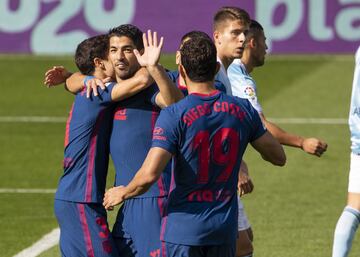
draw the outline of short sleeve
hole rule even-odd
[[[152,147],[159,147],[171,153],[171,154],[175,154],[176,152],[178,141],[179,136],[178,129],[177,123],[178,124],[176,116],[174,112],[169,107],[161,111],[154,128],[153,132],[152,143]]]
[[[248,106],[249,110],[250,118],[250,124],[252,127],[250,136],[249,141],[251,142],[257,139],[263,135],[267,130],[265,126],[262,121],[258,112],[253,106],[249,104]]]
[[[111,83],[106,83],[105,86],[106,86],[104,90],[99,87],[98,88],[98,96],[94,96],[92,93],[90,96],[90,98],[86,98],[86,87],[80,92],[77,94],[79,97],[87,99],[87,101],[92,101],[90,102],[97,105],[106,106],[112,103],[111,94],[113,89],[116,84],[115,82],[109,82]],[[94,78],[93,76],[87,76],[84,80],[84,85],[85,85],[87,81]]]
[[[240,65],[234,62],[230,66],[228,70],[228,76],[231,84],[232,90],[233,95],[242,98],[248,99],[253,107],[260,113],[262,113],[262,108],[259,102],[258,101],[255,81],[248,75],[244,74],[244,72],[240,66]]]

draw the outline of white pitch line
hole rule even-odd
[[[56,189],[33,189],[15,188],[0,188],[0,193],[32,193],[49,194],[54,194],[56,191]]]
[[[39,240],[29,247],[23,250],[17,254],[12,257],[35,257],[46,251],[59,243],[60,234],[60,230],[59,228],[55,228],[49,233],[45,235]]]
[[[342,118],[267,118],[275,123],[284,124],[309,124],[330,125],[336,125],[347,124],[349,120]],[[9,123],[65,123],[67,118],[63,117],[40,116],[0,116],[0,122]]]
[[[348,119],[338,118],[269,118],[269,120],[275,123],[284,124],[316,124],[335,125],[348,124]]]
[[[64,117],[60,117],[40,116],[0,116],[0,122],[9,123],[18,123],[16,122],[25,123],[62,123],[66,122],[66,118]]]

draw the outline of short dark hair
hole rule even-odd
[[[251,22],[249,28],[249,29],[246,34],[246,41],[250,40],[251,38],[258,39],[259,33],[259,32],[263,32],[264,30],[261,24],[255,20],[251,20]]]
[[[247,25],[248,24],[250,24],[250,17],[248,13],[243,9],[236,7],[230,7],[226,6],[221,8],[215,13],[213,20],[213,29],[216,30],[225,22],[229,20],[234,21],[234,20],[238,20],[242,22]]]
[[[81,42],[77,47],[75,54],[75,61],[76,65],[81,73],[85,75],[93,75],[94,71],[95,71],[94,58],[107,59],[108,47],[109,49],[108,36],[106,35],[100,35],[91,37]]]
[[[182,45],[186,39],[201,38],[203,38],[211,40],[210,36],[206,33],[202,31],[201,31],[193,30],[195,31],[191,31],[183,35],[181,39],[181,40]]]
[[[109,38],[115,36],[120,37],[124,36],[130,38],[133,42],[137,49],[137,50],[141,50],[144,49],[143,38],[142,39],[143,32],[137,27],[131,24],[124,24],[117,27],[110,29],[108,33],[109,37]]]
[[[181,58],[181,64],[184,68],[188,76],[192,81],[197,82],[203,82],[212,81],[215,77],[217,66],[217,55],[216,48],[214,44],[211,39],[199,37],[197,38],[192,38],[184,42],[184,43],[180,50]]]

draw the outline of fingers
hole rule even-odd
[[[87,90],[86,95],[87,98],[91,98],[90,97],[92,91],[94,96],[98,96],[99,95],[98,91],[98,87],[100,87],[103,91],[104,89],[105,91],[106,87],[102,80],[98,79],[91,79],[86,82],[86,86]]]
[[[164,40],[164,37],[161,37],[160,40],[159,46],[157,46],[161,49],[162,49]]]
[[[147,41],[146,33],[143,33],[143,40],[144,48],[147,48],[148,46],[148,39]]]
[[[148,30],[147,32],[148,40],[148,44],[149,46],[153,46],[153,40],[151,30]]]

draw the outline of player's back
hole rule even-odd
[[[92,96],[90,99],[86,97],[86,88],[75,96],[75,100],[69,115],[66,127],[65,139],[64,162],[64,173],[59,182],[58,188],[55,197],[56,199],[77,202],[81,202],[102,203],[105,188],[108,165],[109,153],[109,140],[111,129],[112,106],[111,95],[111,90],[115,84],[112,83],[108,85],[106,90],[99,90],[99,97]]]
[[[162,226],[162,239],[168,242],[189,245],[215,245],[234,242],[237,232],[237,200],[236,196],[238,172],[243,154],[248,142],[255,140],[265,132],[257,112],[251,106],[247,100],[228,96],[216,90],[214,94],[208,95],[191,94],[178,103],[171,106],[164,110],[159,119],[158,124],[164,126],[155,128],[153,140],[153,147],[173,142],[169,145],[178,146],[170,151],[175,155],[174,164],[173,182],[170,188],[167,210]]]

